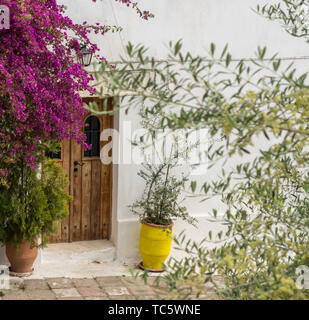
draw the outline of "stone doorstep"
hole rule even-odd
[[[60,278],[81,279],[85,278],[89,279],[106,277],[107,276],[131,276],[130,268],[134,268],[136,265],[126,265],[118,261],[106,262],[101,262],[94,260],[90,262],[80,261],[55,262],[55,263],[50,262],[41,264],[37,266],[33,275],[28,279],[37,279]]]
[[[114,261],[116,252],[114,246],[111,241],[105,240],[95,240],[91,241],[86,241],[67,243],[63,243],[49,244],[47,248],[43,249],[41,252],[41,260],[42,264],[50,263],[81,262],[89,262],[96,261],[100,263]]]

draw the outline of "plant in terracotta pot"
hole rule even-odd
[[[56,222],[65,218],[68,214],[68,202],[71,198],[66,191],[68,182],[61,168],[52,160],[44,159],[42,163],[43,169],[40,175],[23,162],[11,164],[8,168],[8,174],[7,178],[9,185],[5,187],[1,185],[0,196],[0,242],[6,245],[6,253],[11,266],[11,273],[17,276],[24,276],[31,275],[33,271],[33,264],[37,256],[39,247],[44,247],[48,241],[48,236],[56,232]],[[37,241],[40,237],[40,243]]]
[[[181,205],[183,185],[189,180],[184,174],[175,175],[173,171],[178,168],[178,161],[181,155],[179,152],[171,152],[170,156],[160,164],[156,165],[147,162],[143,164],[143,168],[139,171],[138,175],[147,183],[141,198],[129,207],[132,213],[138,215],[142,225],[141,227],[139,248],[142,258],[142,262],[138,265],[142,269],[154,272],[163,272],[162,266],[170,253],[173,233],[172,230],[175,219],[181,219],[191,224],[195,224],[196,220],[188,214],[186,207]]]

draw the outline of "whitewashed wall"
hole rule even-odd
[[[106,58],[111,61],[117,60],[120,55],[124,55],[124,45],[129,41],[136,43],[143,43],[157,59],[166,58],[167,44],[170,40],[176,41],[182,38],[185,49],[195,53],[202,53],[208,49],[211,42],[216,43],[219,50],[228,42],[230,50],[235,58],[252,57],[258,45],[267,46],[271,54],[279,52],[281,56],[299,56],[307,54],[307,45],[302,42],[287,35],[278,24],[270,22],[259,16],[252,11],[256,4],[266,2],[254,0],[140,0],[140,5],[157,16],[149,21],[145,21],[138,18],[134,11],[129,9],[113,0],[98,0],[96,4],[89,0],[62,0],[58,2],[68,6],[67,14],[77,22],[101,22],[112,25],[117,24],[123,26],[124,30],[119,34],[108,34],[103,37],[93,35],[92,39],[97,42]],[[142,181],[137,177],[138,167],[134,165],[119,165],[114,172],[114,199],[112,240],[117,247],[118,257],[123,260],[134,259],[138,258],[138,246],[139,226],[135,219],[130,213],[127,207],[139,196],[143,189]],[[199,229],[195,230],[182,223],[176,223],[175,233],[185,228],[191,237],[196,239],[201,238],[211,229],[220,229],[220,225],[212,226],[207,222],[206,215],[210,208],[218,206],[218,201],[214,200],[202,203],[191,200],[186,203],[190,213],[199,218]],[[122,113],[116,117],[116,127],[121,127],[124,120],[132,120],[137,126],[137,116],[135,112],[130,112],[127,116]],[[202,181],[209,179],[210,174],[198,179]]]
[[[289,37],[277,24],[268,21],[253,12],[252,8],[264,1],[250,0],[148,0],[140,1],[141,6],[155,14],[155,19],[145,21],[138,19],[133,11],[111,0],[104,0],[96,4],[89,4],[86,0],[63,1],[69,5],[69,13],[77,22],[88,21],[94,22],[101,19],[108,24],[120,24],[124,29],[121,34],[108,34],[102,40],[98,37],[93,38],[99,45],[107,59],[114,61],[124,54],[124,45],[129,41],[136,43],[143,43],[157,59],[165,59],[167,51],[167,43],[171,40],[176,41],[183,38],[184,49],[202,55],[212,42],[216,43],[218,49],[223,48],[225,44],[229,42],[229,48],[235,58],[253,57],[258,45],[267,46],[270,54],[279,52],[281,56],[299,56],[307,54],[307,45],[296,39]],[[120,165],[115,175],[113,223],[113,233],[112,238],[118,249],[118,257],[124,260],[138,258],[138,245],[139,225],[126,207],[139,196],[143,189],[142,181],[137,177],[138,166],[132,165]],[[222,226],[209,224],[205,218],[212,207],[220,207],[217,198],[200,204],[199,199],[186,202],[189,212],[199,219],[199,229],[197,230],[181,222],[176,223],[175,233],[185,229],[190,237],[200,239],[211,230],[220,230]],[[118,123],[121,129],[124,120],[132,120],[137,127],[137,114],[133,111],[127,116],[123,113],[119,114]],[[204,182],[217,172],[210,172],[206,175],[198,178]]]
[[[279,52],[281,56],[299,56],[306,55],[308,48],[306,44],[287,35],[278,24],[268,21],[254,13],[252,8],[266,1],[255,0],[143,0],[139,1],[141,7],[155,14],[155,18],[148,21],[141,20],[136,16],[135,12],[112,0],[102,0],[95,4],[85,0],[63,0],[62,2],[68,5],[68,14],[77,22],[87,21],[92,22],[100,21],[112,25],[116,24],[123,26],[123,31],[119,34],[108,34],[103,37],[95,36],[91,39],[97,42],[106,58],[112,61],[118,60],[120,56],[125,56],[124,46],[130,41],[135,44],[141,43],[150,48],[148,52],[158,59],[165,59],[167,52],[167,45],[170,40],[175,41],[183,39],[184,49],[197,54],[203,54],[209,47],[211,42],[215,43],[220,50],[229,42],[229,48],[235,58],[253,57],[258,45],[267,46],[270,54]],[[137,175],[138,166],[121,164],[114,172],[114,198],[112,239],[117,247],[118,257],[123,260],[134,259],[138,257],[138,247],[139,225],[129,211],[127,206],[133,202],[141,193],[143,189],[143,183]],[[207,214],[213,207],[224,209],[216,199],[201,203],[198,199],[186,201],[186,204],[190,213],[199,219],[199,229],[197,230],[181,222],[176,222],[175,233],[185,229],[190,237],[200,239],[211,230],[221,230],[220,224],[212,225],[206,220]],[[124,121],[132,120],[133,126],[138,127],[136,111],[131,111],[128,116],[122,113],[117,117],[116,126],[119,126],[120,134],[124,133],[122,127]],[[199,181],[204,181],[214,176],[217,172],[209,172],[206,176],[197,177]],[[121,136],[120,140],[129,138]]]

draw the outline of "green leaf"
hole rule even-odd
[[[193,193],[196,191],[197,183],[196,181],[191,181],[191,189]]]
[[[216,47],[214,43],[211,43],[210,50],[212,56],[214,56]]]
[[[231,61],[231,55],[229,54],[227,54],[225,63],[226,67],[228,67]]]
[[[174,55],[177,56],[180,51],[182,47],[182,44],[180,40],[176,43],[174,50]]]

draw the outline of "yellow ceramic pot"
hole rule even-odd
[[[152,224],[145,221],[142,224],[140,235],[140,239],[139,248],[142,258],[142,265],[140,265],[143,269],[147,269],[159,272],[163,271],[162,269],[162,265],[170,254],[172,241],[172,224],[168,226]]]

